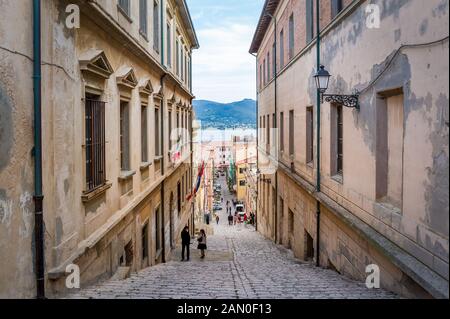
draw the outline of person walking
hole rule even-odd
[[[202,229],[198,238],[199,245],[198,243],[198,248],[201,252],[201,259],[204,259],[205,257],[205,251],[207,248],[207,238],[205,230]]]
[[[228,218],[229,226],[232,226],[233,224],[233,217],[230,211]]]
[[[188,226],[186,226],[183,230],[181,234],[182,242],[182,260],[180,261],[184,261],[185,259],[185,252],[187,252],[187,261],[191,260],[190,259],[190,243],[191,239]]]
[[[216,216],[216,222],[218,226],[219,224],[220,218],[218,214]]]

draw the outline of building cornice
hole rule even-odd
[[[341,23],[361,5],[366,1],[364,0],[355,0],[342,11],[327,25],[321,30],[320,35],[321,38],[325,38],[331,31]],[[316,45],[316,37],[315,37],[302,49],[282,68],[277,72],[277,77],[281,76],[285,72],[289,69],[302,57],[306,54],[310,52]],[[259,89],[258,87],[258,93],[261,93],[263,91],[274,82],[275,77],[274,77]]]
[[[263,7],[261,14],[252,42],[249,53],[253,54],[257,53],[264,38],[272,19],[269,15],[273,15],[278,7],[280,0],[266,0]]]
[[[159,61],[149,53],[149,51],[145,48],[127,31],[107,12],[97,0],[73,0],[74,3],[79,4],[80,9],[83,14],[92,19],[93,22],[105,29],[111,37],[124,45],[125,47],[139,58],[142,59],[151,66],[151,68],[162,76],[167,75],[173,82],[177,84],[180,90],[187,95],[190,99],[194,99],[196,97],[170,72],[169,72],[165,66],[161,65]]]
[[[190,41],[194,49],[199,49],[200,45],[196,34],[192,19],[187,5],[185,0],[175,0],[176,3],[179,9],[180,9],[179,12],[184,24],[185,24],[187,34],[189,35]]]

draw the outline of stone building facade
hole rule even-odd
[[[448,298],[449,224],[449,155],[448,28],[449,4],[447,0],[366,1],[358,0],[321,0],[319,5],[313,0],[266,0],[250,50],[257,57],[258,115],[259,137],[258,230],[266,236],[291,249],[302,260],[313,260],[322,267],[328,267],[357,280],[366,281],[366,266],[374,264],[379,266],[382,287],[407,297]],[[317,69],[318,42],[320,46],[320,63],[333,75],[327,93],[347,95],[359,91],[360,109],[348,108],[335,103],[319,103],[314,77]],[[320,42],[317,36],[317,7],[319,7]],[[277,168],[271,173],[264,169],[268,162]]]
[[[188,224],[193,229],[193,205],[185,199],[192,189],[191,144],[189,138],[192,120],[192,51],[199,46],[186,3],[182,0],[75,0],[71,1],[43,0],[41,4],[42,78],[42,126],[44,239],[46,296],[53,296],[69,292],[65,284],[67,265],[74,264],[80,267],[82,287],[114,275],[118,271],[133,272],[168,260],[183,227]],[[36,296],[34,223],[33,92],[33,50],[32,23],[33,1],[7,1],[0,2],[0,269],[0,298],[31,298]],[[80,27],[67,27],[75,20],[79,9]]]

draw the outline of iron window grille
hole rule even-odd
[[[86,99],[85,104],[85,146],[86,168],[86,191],[92,191],[106,183],[105,160],[105,102],[90,99]]]
[[[341,104],[336,106],[337,110],[337,174],[342,176],[343,172],[343,115],[342,108]]]

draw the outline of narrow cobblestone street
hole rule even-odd
[[[71,296],[71,298],[110,299],[377,299],[396,298],[396,296],[383,290],[368,290],[364,284],[350,280],[331,270],[316,268],[313,264],[301,262],[293,257],[292,252],[262,237],[252,226],[244,225],[229,226],[225,206],[228,199],[231,203],[232,196],[227,189],[224,178],[221,181],[224,197],[224,208],[220,213],[220,225],[215,225],[214,235],[208,237],[208,249],[206,259],[202,261],[196,248],[196,239],[192,240],[190,262],[180,262],[180,248],[175,251],[172,261],[149,268],[120,281],[110,281],[82,290]]]

